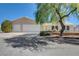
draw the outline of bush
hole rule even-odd
[[[5,20],[1,25],[1,29],[3,33],[4,32],[7,33],[12,31],[12,24],[9,20]]]
[[[40,34],[40,36],[46,36],[50,35],[50,31],[41,31]]]

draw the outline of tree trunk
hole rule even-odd
[[[63,22],[62,23],[62,19],[59,20],[61,26],[60,35],[60,37],[62,37],[63,33],[65,29],[65,26]]]
[[[59,11],[56,7],[56,12],[60,19],[59,20],[61,27],[62,27],[60,31],[60,38],[62,36],[65,29],[65,26],[62,20],[63,19],[66,17],[67,17],[72,13],[75,11],[76,11],[77,8],[76,8],[72,10],[67,14],[63,16],[61,16]]]

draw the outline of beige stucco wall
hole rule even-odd
[[[51,23],[45,23],[41,25],[41,31],[54,31],[52,30],[52,26],[58,26],[58,30],[56,30],[56,28],[53,29],[57,31],[60,31],[61,28],[61,25],[60,24],[56,24],[55,25]],[[65,26],[69,26],[69,30],[67,30],[67,27],[65,27],[65,31],[64,32],[79,32],[79,26],[77,26],[77,27],[75,25],[65,25]],[[76,28],[75,28],[76,27]]]
[[[21,24],[23,25],[19,24],[14,24],[13,27],[13,32],[33,32],[37,31],[35,32],[44,31],[53,31],[52,28],[52,26],[58,26],[58,30],[55,29],[57,28],[53,29],[56,31],[60,31],[61,27],[59,23],[59,26],[58,24],[54,25],[51,23],[45,23],[41,25],[28,24]],[[64,32],[79,32],[79,26],[77,27],[73,25],[67,25],[65,26],[69,26],[69,30],[65,30]],[[76,28],[75,29],[75,27],[76,27]]]
[[[41,31],[52,31],[52,24],[50,23],[45,23],[39,26],[41,26]]]

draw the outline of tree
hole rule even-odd
[[[61,25],[60,36],[62,36],[65,29],[64,21],[63,20],[67,17],[71,16],[72,15],[77,15],[75,16],[79,17],[79,6],[78,8],[79,4],[75,3],[40,3],[42,4],[37,4],[37,8],[36,17],[36,22],[42,24],[40,23],[49,22],[58,21],[60,24]]]
[[[2,22],[1,27],[2,32],[3,32],[7,33],[12,31],[12,25],[10,21],[8,20],[4,20],[6,21]]]

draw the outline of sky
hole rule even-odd
[[[8,3],[10,4],[6,3],[8,4],[0,4],[0,23],[1,23],[6,19],[11,20],[11,21],[15,19],[23,17],[27,17],[33,20],[35,19],[35,14],[36,8],[36,4],[32,4],[28,3],[30,4],[26,3],[28,4],[21,4],[23,3],[19,4],[21,3],[17,4],[13,3],[15,4]]]
[[[36,6],[37,8],[36,4],[32,3],[24,3],[26,4],[22,3],[17,3],[19,4],[15,3],[17,4],[13,3],[14,4],[10,3],[3,3],[5,4],[1,3],[3,4],[0,3],[0,25],[5,19],[12,20],[10,21],[23,17],[27,17],[33,20],[35,20],[35,16]],[[67,18],[68,19],[64,21],[67,23],[70,23],[78,25],[79,23],[79,19],[78,19],[74,16],[69,16],[71,17]]]
[[[77,15],[71,15],[73,16],[69,16],[65,21],[66,24],[78,25],[79,25],[79,19],[75,16]]]

